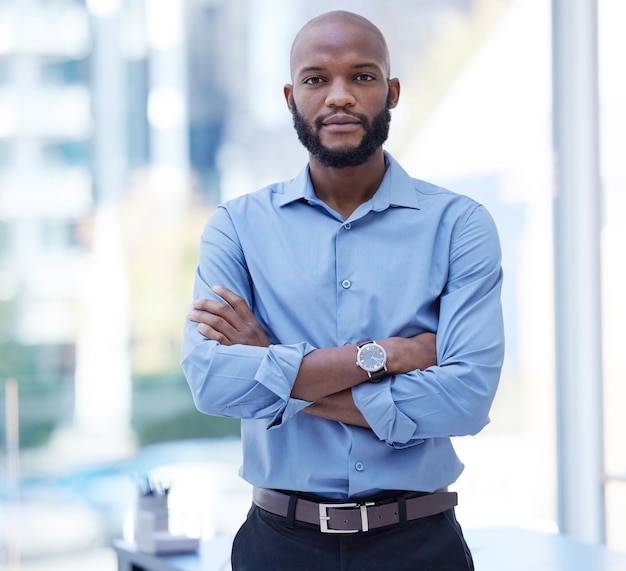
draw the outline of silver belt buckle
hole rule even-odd
[[[369,530],[367,507],[374,505],[374,502],[359,503],[353,502],[352,503],[332,504],[320,503],[319,506],[320,531],[323,533],[345,534],[354,533],[361,531],[365,532]],[[342,530],[336,529],[330,529],[328,525],[330,518],[328,511],[329,508],[355,508],[360,507],[361,521],[361,529]]]

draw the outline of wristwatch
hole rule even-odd
[[[377,382],[386,376],[387,368],[386,369],[387,355],[383,347],[370,338],[359,340],[356,344],[358,349],[356,364],[368,373],[369,378],[371,382]]]

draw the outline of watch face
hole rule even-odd
[[[378,345],[373,343],[369,343],[363,346],[359,349],[357,364],[366,371],[373,372],[383,369],[386,362],[386,355],[384,349]]]

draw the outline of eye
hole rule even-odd
[[[369,81],[374,81],[376,78],[372,75],[368,73],[363,73],[356,75],[354,79],[358,81],[368,82]]]
[[[324,82],[322,78],[317,76],[313,76],[305,79],[301,82],[304,84],[311,85],[317,85]]]

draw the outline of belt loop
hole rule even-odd
[[[286,518],[286,524],[288,528],[293,529],[295,526],[295,520],[296,504],[298,500],[297,494],[293,493],[289,495],[289,501],[287,513]]]
[[[403,526],[407,524],[407,514],[406,497],[403,495],[397,497],[398,510],[399,520],[399,524]]]

